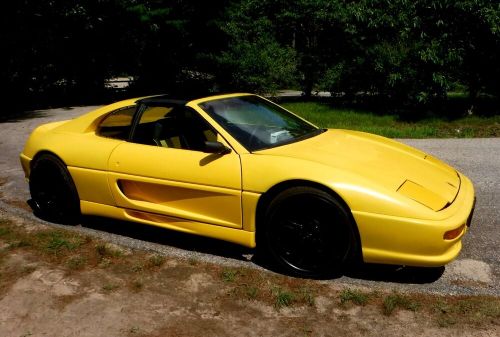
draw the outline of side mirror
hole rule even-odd
[[[222,155],[227,154],[231,152],[231,149],[227,147],[223,144],[221,142],[215,141],[205,141],[205,148],[204,152],[208,153],[212,153]]]

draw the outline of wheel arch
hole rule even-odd
[[[36,153],[34,157],[31,159],[30,164],[30,174],[33,167],[33,166],[40,157],[44,155],[49,155],[54,157],[57,159],[67,167],[67,165],[65,162],[60,156],[53,152],[49,150],[40,150],[40,151]]]
[[[258,247],[259,238],[259,234],[264,232],[259,230],[259,226],[263,226],[265,213],[272,200],[280,193],[292,187],[309,187],[318,189],[329,194],[339,202],[348,212],[351,221],[354,238],[356,241],[356,250],[353,255],[353,260],[362,261],[361,241],[358,226],[353,216],[350,208],[343,198],[335,191],[329,187],[317,182],[299,179],[293,179],[280,182],[273,186],[261,195],[258,201],[256,209],[255,227],[256,233],[256,242]]]

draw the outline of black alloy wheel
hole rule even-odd
[[[266,243],[267,249],[275,260],[291,274],[304,277],[323,277],[340,271],[343,265],[354,253],[357,247],[357,241],[350,213],[340,202],[329,193],[315,188],[307,187],[293,187],[278,194],[268,207],[265,218]]]
[[[73,224],[77,222],[80,214],[80,203],[77,191],[73,181],[64,163],[54,155],[48,154],[42,154],[36,158],[32,166],[29,181],[30,192],[32,199],[30,203],[36,215],[45,220],[58,223]]]

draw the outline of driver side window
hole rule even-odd
[[[144,110],[138,123],[135,129],[132,141],[141,144],[171,148],[199,151],[205,151],[205,141],[215,141],[217,138],[217,134],[209,124],[195,111],[190,108],[183,106],[148,106]]]

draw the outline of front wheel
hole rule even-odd
[[[29,181],[30,193],[32,198],[31,202],[35,215],[52,222],[72,224],[77,222],[80,212],[80,202],[76,188],[72,179],[65,165],[61,160],[54,156],[49,154],[42,154],[36,158],[32,166]]]
[[[291,274],[307,277],[319,277],[339,271],[342,266],[349,257],[353,255],[357,247],[357,242],[353,222],[349,211],[335,198],[327,192],[312,187],[293,187],[278,194],[268,206],[265,216],[265,242],[267,250],[275,260]]]

